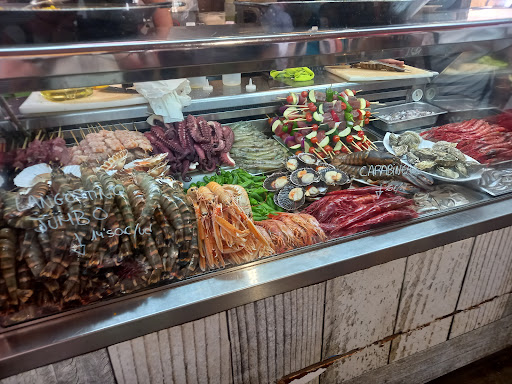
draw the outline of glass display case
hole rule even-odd
[[[510,193],[512,189],[511,10],[500,5],[469,2],[383,1],[226,2],[222,25],[203,2],[159,2],[71,5],[67,3],[5,4],[0,10],[1,171],[0,288],[0,337],[8,347],[0,356],[0,366],[5,367],[19,354],[33,354],[35,361],[44,362],[41,350],[65,346],[84,352],[84,339],[99,348],[120,340],[125,336],[101,339],[102,330],[115,329],[134,337],[139,334],[137,323],[154,330],[213,313],[221,297],[239,304],[250,289],[262,285],[276,292],[321,280],[331,265],[357,270],[401,255],[361,258],[365,246],[377,254],[393,247],[405,249],[430,237],[440,240],[464,230],[476,234],[489,224],[503,227],[511,224]],[[228,85],[221,75],[242,73],[240,84]],[[371,237],[385,232],[387,241],[375,248]],[[252,274],[229,286],[230,279],[250,268]],[[32,332],[48,336],[24,342]],[[191,88],[187,78],[205,77]],[[27,362],[5,372],[32,368]],[[330,263],[311,258],[322,253]]]

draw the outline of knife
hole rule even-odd
[[[112,93],[119,93],[134,94],[138,94],[138,93],[135,89],[131,88],[125,88],[112,86],[108,86],[108,87],[100,89],[101,92]]]

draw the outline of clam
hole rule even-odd
[[[301,168],[291,173],[290,177],[290,181],[294,184],[298,186],[304,186],[309,185],[315,181],[318,180],[318,175],[313,169],[309,168]]]
[[[437,167],[436,172],[438,175],[444,177],[448,178],[455,179],[459,178],[459,173],[456,172],[449,168],[443,167]]]
[[[434,161],[430,161],[426,160],[428,161],[421,161],[416,163],[415,166],[418,169],[424,171],[430,170],[436,166],[436,164]]]
[[[288,174],[284,172],[277,172],[279,173],[274,173],[268,176],[263,183],[263,187],[268,190],[271,191],[276,191],[281,189],[286,186],[289,182],[288,178]]]

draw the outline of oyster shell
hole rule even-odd
[[[414,165],[419,162],[420,162],[419,158],[411,152],[408,152],[406,155],[407,159],[410,164]]]
[[[400,146],[404,145],[408,146],[410,150],[418,148],[418,147],[422,140],[420,136],[415,132],[409,131],[407,131],[402,134],[401,134],[399,138],[398,143]]]
[[[436,165],[437,164],[433,161],[425,160],[427,161],[421,161],[416,163],[415,166],[416,168],[420,170],[425,171],[433,169]]]
[[[464,163],[460,162],[457,162],[454,167],[455,171],[457,172],[464,177],[468,177],[468,171]]]
[[[441,166],[446,167],[452,167],[456,165],[459,161],[457,157],[449,154],[447,153],[440,152],[436,152],[437,157],[434,159],[435,163]]]
[[[473,172],[479,170],[481,166],[481,164],[475,161],[466,161],[464,164],[468,172]]]
[[[393,151],[394,151],[396,156],[399,157],[401,157],[405,155],[409,150],[408,146],[404,145],[400,145],[398,146],[392,146]]]
[[[443,167],[437,167],[436,172],[439,176],[448,177],[446,178],[456,179],[460,177],[459,173],[458,173],[453,170],[449,168]]]
[[[389,143],[392,147],[397,146],[398,146],[398,143],[399,137],[393,133],[392,132],[389,136]]]
[[[428,148],[419,148],[411,151],[412,153],[420,159],[420,161],[430,160],[434,160],[436,158],[436,154],[433,153],[432,149]]]

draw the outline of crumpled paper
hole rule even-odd
[[[140,83],[135,83],[134,88],[143,96],[147,99],[155,114],[161,116],[165,123],[169,123],[183,121],[184,117],[182,111],[183,107],[191,104],[191,97],[187,95],[192,91],[188,79],[174,79],[172,80],[165,80]]]

